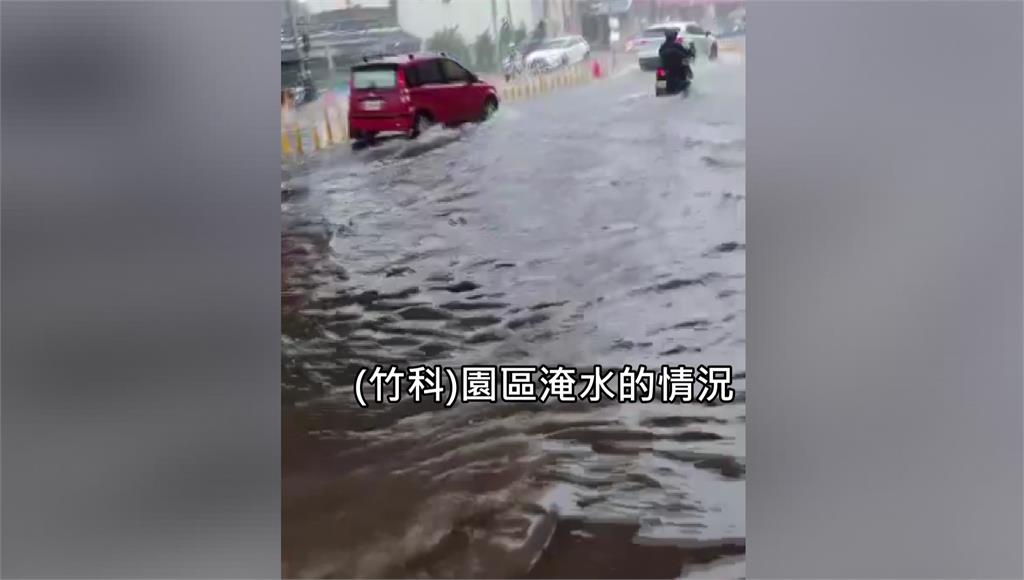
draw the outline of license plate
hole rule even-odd
[[[379,111],[382,106],[382,101],[378,100],[368,100],[362,102],[362,106],[364,110],[373,111]]]
[[[656,83],[656,88],[659,89],[666,89],[667,87],[667,81],[663,80],[658,80]]]

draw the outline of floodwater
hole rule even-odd
[[[333,149],[291,174],[282,198],[283,574],[287,577],[600,577],[677,578],[723,562],[728,574],[741,575],[745,532],[745,69],[726,55],[717,63],[700,63],[689,99],[653,97],[653,74],[631,70],[605,81],[504,107],[487,125],[433,130],[414,143],[397,139],[360,152]],[[443,408],[409,400],[360,408],[352,385],[360,368],[376,365],[422,365],[568,365],[585,371],[596,365],[733,365],[737,399],[727,404],[470,403]]]

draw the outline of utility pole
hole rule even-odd
[[[300,46],[300,40],[292,3],[293,3],[293,0],[285,0],[285,5],[289,23],[289,32],[295,50],[300,59],[300,74],[304,76],[306,72],[306,61],[302,53]]]
[[[500,71],[501,62],[500,31],[498,27],[498,15],[497,0],[491,0],[492,24],[493,35],[494,57],[495,63]]]
[[[310,92],[315,91],[308,65],[308,57],[307,36],[304,34],[300,36],[293,9],[293,0],[285,0],[286,7],[292,40],[296,51],[299,56],[300,81],[303,87]],[[304,98],[312,98],[316,95],[309,94]]]

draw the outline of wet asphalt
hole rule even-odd
[[[745,390],[745,71],[743,62],[724,54],[718,63],[699,63],[690,96],[654,98],[653,74],[630,68],[607,80],[504,106],[496,117],[484,125],[432,130],[416,141],[392,140],[363,151],[330,150],[289,171],[282,197],[283,573],[289,577],[676,577],[697,565],[744,554]],[[585,369],[626,365],[732,365],[739,397],[729,404],[468,404],[445,408],[409,401],[361,408],[352,389],[359,368],[376,365],[422,365],[564,365]]]

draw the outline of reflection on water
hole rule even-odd
[[[325,160],[292,180],[282,196],[282,362],[284,413],[284,574],[288,576],[383,577],[677,577],[680,570],[744,552],[745,396],[745,286],[743,68],[722,64],[702,72],[709,85],[686,103],[629,97],[643,92],[650,79],[640,74],[506,108],[491,125],[433,132],[418,142],[395,140],[364,151],[325,154]],[[447,409],[407,401],[361,409],[352,390],[358,369],[377,364],[405,367],[416,364],[565,364],[579,368],[632,364],[731,364],[735,369],[738,398],[731,404],[466,404]]]

